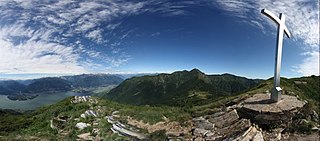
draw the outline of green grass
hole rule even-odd
[[[85,103],[71,104],[70,102],[71,98],[66,98],[66,99],[55,104],[49,106],[45,106],[40,108],[33,112],[20,115],[7,114],[1,117],[0,122],[0,136],[5,136],[0,139],[11,139],[16,138],[17,140],[17,135],[21,137],[22,140],[29,140],[28,137],[33,137],[50,140],[63,139],[75,140],[79,134],[88,132],[92,132],[91,131],[93,127],[88,127],[85,129],[80,131],[75,128],[75,124],[79,121],[75,121],[74,118],[79,118],[81,114],[85,112],[90,106]],[[124,122],[129,116],[134,119],[139,121],[141,120],[146,123],[154,124],[160,121],[164,121],[163,117],[165,116],[167,118],[171,121],[175,121],[182,122],[187,120],[191,118],[190,114],[187,113],[179,108],[175,107],[162,106],[160,107],[140,106],[136,106],[116,103],[108,100],[102,99],[97,98],[99,102],[98,106],[101,106],[103,110],[98,118],[100,119],[98,127],[102,130],[101,135],[106,140],[123,140],[127,137],[121,137],[112,133],[111,129],[110,131],[111,124],[107,122],[104,118],[106,115],[110,115],[114,111],[120,111],[121,118],[119,119]],[[50,120],[54,117],[58,116],[67,116],[70,118],[63,129],[64,131],[70,133],[64,136],[58,133],[58,131],[50,128]],[[91,123],[95,119],[91,117],[84,119],[80,119],[80,123],[81,122]]]
[[[319,81],[320,77],[318,76],[310,76],[312,77],[292,78],[294,79],[281,78],[281,86],[284,92],[284,94],[297,96],[301,99],[303,100],[307,100],[310,107],[309,110],[315,110],[319,115],[320,113],[320,109],[318,108],[320,105],[320,94]],[[243,93],[232,96],[227,96],[217,99],[211,103],[197,106],[192,106],[192,108],[188,111],[194,116],[199,116],[209,114],[216,112],[219,108],[224,107],[231,101],[238,99],[243,99],[252,95],[259,93],[266,93],[266,90],[270,92],[273,86],[273,79],[271,78],[262,82],[257,86],[252,88],[248,91]],[[300,81],[307,82],[307,84],[297,84],[293,81]]]

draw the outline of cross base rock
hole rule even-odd
[[[282,89],[279,87],[274,87],[271,91],[271,101],[274,102],[279,102],[281,99],[282,93]]]
[[[247,99],[241,104],[239,110],[238,108],[239,115],[249,119],[255,123],[262,127],[265,125],[269,126],[272,125],[278,125],[285,124],[291,121],[293,116],[307,103],[298,99],[297,97],[293,96],[286,95],[282,95],[282,99],[276,103],[271,100],[270,99],[270,94],[255,94],[255,95]]]

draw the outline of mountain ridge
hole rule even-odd
[[[101,74],[84,74],[80,75],[67,76],[55,77],[45,77],[36,79],[26,80],[4,80],[0,81],[0,94],[3,95],[16,95],[22,93],[27,93],[25,94],[32,93],[52,92],[61,91],[68,91],[77,88],[91,88],[107,86],[112,85],[117,85],[123,81],[123,77],[122,79],[119,75]]]
[[[210,101],[209,99],[214,99],[226,95],[231,95],[235,93],[240,92],[252,87],[256,86],[258,84],[257,80],[248,79],[246,78],[228,74],[218,75],[207,75],[196,68],[191,70],[177,71],[170,74],[159,74],[154,76],[150,76],[134,77],[127,79],[122,83],[105,95],[104,97],[113,100],[129,104],[140,105],[164,105],[184,105],[189,102]]]

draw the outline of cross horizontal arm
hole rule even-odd
[[[281,24],[283,24],[283,27],[284,31],[288,38],[290,38],[291,35],[288,29],[282,20],[278,17],[268,10],[266,9],[262,9],[261,12],[262,13],[271,19],[276,23],[280,25]],[[280,17],[285,19],[285,17],[282,13],[281,15],[282,16]]]

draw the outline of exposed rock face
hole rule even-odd
[[[111,130],[115,133],[122,136],[130,136],[130,137],[142,140],[147,138],[144,134],[140,133],[139,132],[138,130],[131,126],[126,124],[124,124],[117,120],[117,119],[119,112],[120,111],[114,111],[111,116],[107,116],[105,117],[107,121],[108,122],[112,124]]]
[[[207,120],[202,117],[197,117],[199,118],[194,118],[193,121],[195,125],[196,126],[200,128],[200,129],[211,130],[214,128],[214,124],[213,124]]]
[[[98,101],[95,99],[91,98],[91,96],[74,96],[74,97],[71,101],[71,103],[75,103],[74,104],[83,102],[87,102],[93,104],[93,103],[97,103]]]
[[[229,126],[237,121],[239,117],[236,110],[232,110],[232,111],[225,113],[222,112],[211,115],[208,120],[216,126],[216,127],[221,128],[227,126]]]
[[[291,122],[292,118],[305,104],[305,102],[303,101],[298,100],[297,97],[285,95],[282,96],[282,100],[276,103],[273,103],[269,101],[270,97],[270,94],[257,94],[252,97],[245,100],[240,106],[238,110],[238,113],[239,111],[241,117],[249,118],[251,120],[257,124],[262,126],[266,125],[270,126],[271,125],[279,125]]]
[[[239,119],[239,115],[238,115],[236,110],[228,110],[230,111],[215,113],[216,114],[206,116],[206,118],[201,117],[195,118],[193,120],[195,127],[193,130],[193,139],[196,140],[203,140],[207,141],[218,140],[240,140],[242,141],[251,140],[254,138],[261,139],[261,132],[254,126],[252,126],[250,120],[246,119]],[[207,123],[209,126],[214,128],[207,128],[207,126],[202,125]]]

